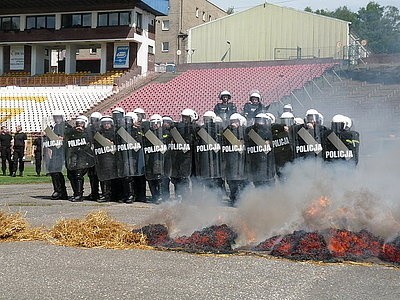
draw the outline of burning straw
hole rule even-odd
[[[115,221],[104,211],[99,211],[97,212],[90,213],[82,219],[71,219],[58,221],[49,232],[51,236],[54,240],[52,242],[58,245],[79,247],[92,248],[130,249],[146,248],[147,243],[146,239],[142,234],[134,233],[129,226]]]
[[[25,218],[19,213],[7,213],[0,210],[0,241],[24,241],[41,240],[45,240],[47,237],[46,233],[44,232],[42,228],[31,228]]]

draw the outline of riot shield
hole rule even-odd
[[[222,178],[222,162],[221,158],[222,140],[222,136],[218,125],[212,122],[208,122],[199,128],[196,133],[195,154],[196,176],[206,179],[217,178]]]
[[[149,123],[148,126],[144,127],[143,146],[144,157],[145,163],[145,175],[147,180],[156,180],[160,179],[164,174],[164,157],[167,150],[167,146],[163,143],[163,135],[161,127],[157,128],[152,127]]]
[[[245,167],[245,161],[246,149],[244,140],[245,134],[245,127],[241,126],[235,128],[229,125],[223,132],[222,158],[223,172],[222,170],[223,175],[226,180],[246,180]]]
[[[132,123],[126,120],[125,124],[116,129],[116,135],[115,139],[116,143],[117,151],[116,157],[117,161],[118,177],[122,178],[126,177],[135,176],[140,176],[144,174],[144,164],[143,149],[141,144],[142,138],[141,132],[139,128],[134,128]]]
[[[64,144],[63,142],[65,130],[65,126],[64,122],[53,126],[47,126],[44,130],[44,134],[42,139],[43,153],[43,157],[42,164],[43,162],[43,167],[46,173],[57,173],[62,172],[63,168],[65,164],[65,159]]]
[[[256,124],[246,129],[245,141],[246,149],[246,172],[248,180],[254,182],[268,182],[273,180],[275,176],[275,163],[272,148],[272,134],[270,129],[268,126]]]
[[[323,143],[323,159],[326,161],[344,161],[358,165],[359,143],[359,133],[355,131],[344,131],[336,133],[331,130],[327,130],[324,136]]]
[[[64,139],[65,149],[66,167],[70,170],[79,170],[89,168],[94,166],[95,164],[94,154],[92,148],[91,140],[89,131],[86,130],[82,131],[75,129],[77,128],[72,128],[66,131]]]
[[[285,164],[293,160],[293,146],[291,140],[289,136],[289,129],[286,125],[280,124],[272,124],[271,128],[272,134],[272,143],[275,161],[276,170],[279,174],[279,170],[284,167]]]
[[[192,171],[192,167],[193,139],[194,131],[192,125],[182,122],[177,123],[171,128],[170,133],[171,137],[170,142],[168,145],[168,149],[170,153],[170,159],[171,163],[170,174],[165,174],[172,178],[187,178],[191,175]]]
[[[308,128],[306,124],[304,124],[291,126],[290,133],[293,143],[293,153],[295,158],[304,157],[302,158],[311,157],[322,157],[322,143],[323,137],[326,131],[326,126],[316,125],[312,128]]]
[[[93,144],[95,157],[96,167],[96,172],[98,177],[100,181],[104,181],[113,179],[118,178],[117,160],[116,156],[117,150],[114,140],[114,127],[109,130],[105,130],[101,129],[97,132],[95,134],[93,138]]]

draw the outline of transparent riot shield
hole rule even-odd
[[[192,125],[182,122],[178,122],[171,128],[170,132],[171,138],[168,147],[170,154],[171,165],[169,177],[174,178],[188,178],[192,172],[193,146],[194,130]]]
[[[326,127],[319,125],[315,125],[311,128],[307,127],[307,124],[296,125],[291,127],[291,133],[293,144],[293,150],[294,158],[304,157],[322,157],[322,140],[326,130]]]
[[[276,174],[274,157],[272,149],[272,134],[268,126],[256,124],[247,128],[245,137],[246,145],[246,172],[248,180],[254,182],[268,182],[273,180]]]
[[[245,161],[246,149],[244,140],[245,134],[245,127],[241,126],[237,127],[228,126],[223,132],[222,157],[223,173],[225,180],[245,180],[247,177],[245,173]]]
[[[100,181],[104,181],[113,179],[118,178],[117,159],[116,155],[117,151],[117,148],[114,141],[115,136],[114,133],[114,128],[108,130],[100,130],[94,134],[93,139],[93,145],[95,157],[96,168],[96,172],[98,177]]]
[[[116,135],[115,137],[117,150],[116,159],[117,159],[118,177],[122,178],[126,177],[135,176],[140,176],[144,174],[144,163],[143,148],[141,143],[142,139],[141,130],[137,128],[133,127],[133,125],[128,119],[124,126],[120,126],[116,131]]]
[[[323,159],[326,161],[345,161],[356,165],[358,164],[359,148],[359,133],[355,131],[344,131],[335,133],[335,132],[331,130],[327,130],[324,136],[322,146],[323,144]]]
[[[222,136],[218,125],[212,122],[208,122],[199,128],[196,133],[195,154],[196,176],[206,179],[209,178],[222,178],[222,161],[221,157],[222,149]]]
[[[149,124],[144,128],[143,145],[144,158],[145,162],[145,175],[147,180],[156,180],[161,178],[164,174],[164,162],[165,154],[167,150],[167,145],[164,144],[163,139],[163,134],[161,124],[154,126],[161,126],[156,128]]]
[[[272,134],[272,143],[275,161],[275,165],[278,173],[281,168],[283,168],[286,163],[293,161],[293,145],[291,139],[289,135],[289,127],[283,124],[272,124],[271,128]]]
[[[65,165],[65,157],[64,144],[65,124],[64,122],[57,124],[51,126],[47,126],[44,130],[44,134],[42,138],[43,153],[43,157],[42,164],[43,162],[43,167],[46,173],[57,173],[62,172],[63,168]]]
[[[65,149],[66,167],[70,170],[79,170],[89,168],[94,166],[95,162],[94,153],[92,149],[92,145],[89,131],[85,130],[81,130],[74,128],[72,128],[66,131],[64,139]]]

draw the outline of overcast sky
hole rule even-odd
[[[208,0],[221,8],[225,10],[230,7],[234,7],[236,12],[247,9],[252,7],[266,2],[283,6],[295,8],[301,10],[308,6],[314,10],[319,9],[327,9],[332,11],[339,7],[347,6],[350,11],[356,12],[362,7],[366,7],[367,4],[372,1],[366,0],[271,0],[267,1],[261,0]],[[375,2],[382,6],[394,6],[400,8],[400,0],[377,0],[373,2]]]

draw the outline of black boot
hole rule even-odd
[[[71,201],[74,202],[82,202],[83,200],[83,178],[78,178],[75,183],[74,197],[73,197]]]
[[[109,181],[107,181],[103,183],[103,192],[102,197],[101,197],[96,201],[99,202],[107,202],[111,201],[111,182]]]

